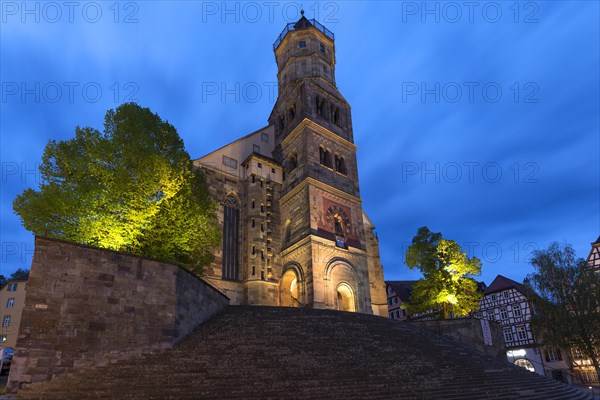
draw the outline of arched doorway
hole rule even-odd
[[[336,308],[341,311],[356,312],[355,302],[355,298],[354,293],[351,287],[348,284],[342,283],[337,287],[336,294]]]
[[[298,288],[298,279],[297,275],[293,269],[288,269],[283,275],[280,282],[280,306],[285,307],[299,307]]]
[[[535,372],[535,369],[533,365],[529,360],[525,359],[518,359],[514,361],[514,364],[518,366],[526,369],[530,371],[531,372]]]

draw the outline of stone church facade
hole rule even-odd
[[[205,271],[205,278],[229,296],[232,304],[244,304],[338,309],[387,316],[387,301],[377,238],[373,232],[374,227],[363,211],[359,188],[356,156],[350,106],[338,90],[335,81],[335,50],[333,33],[315,20],[308,20],[303,15],[299,22],[288,24],[274,44],[274,49],[278,70],[278,98],[269,117],[267,126],[194,161],[205,173],[212,197],[219,202],[219,218],[223,228],[223,241],[214,261]]]

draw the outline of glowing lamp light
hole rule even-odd
[[[509,350],[507,353],[508,356],[517,357],[525,356],[526,354],[526,350],[522,349],[518,349],[520,350]]]

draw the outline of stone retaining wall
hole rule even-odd
[[[463,318],[461,319],[421,321],[411,321],[410,324],[416,325],[440,335],[448,337],[466,347],[496,358],[506,361],[506,349],[501,327],[498,322],[488,321],[491,337],[491,345],[485,343],[481,320],[472,318]]]
[[[133,356],[169,348],[188,334],[197,326],[220,311],[229,304],[229,299],[222,293],[201,279],[181,267],[163,262],[118,252],[36,237],[35,248],[21,323],[7,388],[9,392],[60,376],[127,359]]]

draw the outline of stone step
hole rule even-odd
[[[511,400],[518,399],[541,400],[586,400],[589,396],[563,384],[531,373],[508,363],[478,354],[449,340],[408,324],[368,315],[324,310],[237,306],[227,308],[224,312],[206,323],[172,349],[98,368],[92,373],[76,374],[19,392],[19,397],[26,399],[84,399],[88,398],[141,400],[152,399],[302,399],[313,400],[334,399],[479,400],[484,399]]]

